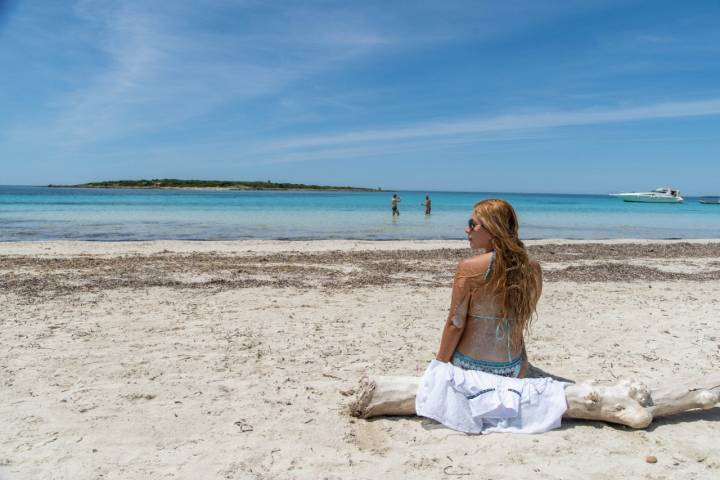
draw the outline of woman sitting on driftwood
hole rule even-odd
[[[670,386],[651,390],[637,380],[622,380],[611,386],[556,381],[542,371],[529,365],[525,348],[525,337],[542,290],[542,277],[539,265],[530,259],[518,234],[519,226],[513,207],[503,200],[491,199],[476,203],[465,230],[472,249],[485,252],[460,261],[454,278],[450,311],[442,333],[439,351],[421,378],[380,376],[362,379],[356,399],[350,407],[351,414],[365,418],[381,415],[420,415],[435,419],[449,427],[469,433],[492,432],[542,432],[559,426],[561,417],[601,420],[641,428],[648,426],[653,418],[698,408],[712,408],[720,400],[720,375],[716,374],[697,379],[673,382]]]
[[[518,224],[516,215],[511,205],[503,200],[491,199],[476,203],[465,230],[471,249],[486,252],[463,260],[459,263],[454,279],[450,312],[443,331],[437,361],[448,362],[463,369],[478,370],[497,375],[512,377],[524,377],[527,370],[528,362],[524,344],[524,337],[536,308],[542,286],[541,271],[538,263],[530,259],[524,246],[518,236]]]
[[[492,432],[536,433],[559,427],[561,418],[566,409],[563,384],[549,378],[520,381],[529,369],[524,339],[541,293],[542,281],[539,263],[531,260],[519,236],[517,217],[510,203],[497,199],[489,199],[476,203],[465,230],[471,249],[484,253],[464,259],[459,264],[454,278],[450,311],[444,328],[438,353],[421,380],[416,400],[416,414],[434,419],[449,427],[469,433]]]

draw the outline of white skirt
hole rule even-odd
[[[526,433],[541,433],[560,427],[562,416],[567,408],[564,390],[566,383],[547,378],[519,379],[499,376],[479,371],[462,369],[451,364],[433,360],[422,377],[416,399],[416,410],[418,415],[433,419],[452,429],[473,434],[497,432]]]

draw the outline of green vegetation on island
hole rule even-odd
[[[376,189],[340,186],[314,185],[281,182],[261,181],[226,181],[204,180],[158,179],[143,180],[124,180],[93,182],[74,185],[47,185],[51,187],[78,188],[131,188],[160,189],[164,188],[173,189],[218,189],[241,190],[325,190],[366,192],[375,191],[383,191],[380,188]]]

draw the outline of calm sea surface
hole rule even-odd
[[[390,193],[228,191],[63,189],[42,187],[0,186],[0,241],[63,239],[99,240],[105,241],[167,239],[217,240],[226,239],[462,239],[472,205],[482,198],[499,197],[512,203],[520,216],[522,239],[557,238],[580,239],[639,238],[720,238],[720,205],[704,205],[687,196],[683,205],[626,203],[608,196],[586,195],[431,192],[433,215],[425,216],[421,203],[426,192],[401,192],[400,218],[392,219],[390,209]]]

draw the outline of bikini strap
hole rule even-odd
[[[486,282],[491,273],[494,265],[495,259],[495,251],[492,251],[490,261],[486,270],[484,274],[484,279]]]
[[[496,326],[495,332],[495,336],[496,340],[502,340],[503,338],[506,340],[508,355],[508,361],[512,361],[511,346],[511,326],[508,319],[497,319],[500,320]]]
[[[510,322],[506,319],[505,321],[507,337],[507,342],[508,356],[509,362],[512,357],[511,352],[511,331],[509,323]]]

